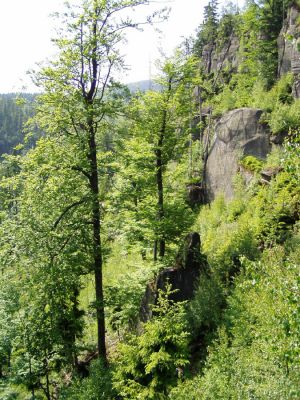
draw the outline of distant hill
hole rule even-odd
[[[158,84],[151,80],[144,80],[135,82],[129,83],[128,83],[125,85],[129,88],[130,92],[134,93],[138,91],[140,91],[144,92],[148,90],[153,90],[158,91],[160,90],[160,86]]]
[[[11,154],[15,146],[24,141],[24,125],[29,118],[33,115],[34,111],[33,103],[37,95],[35,94],[19,93],[10,93],[6,94],[0,94],[0,156],[7,153]],[[138,91],[159,90],[159,85],[151,80],[144,80],[126,84],[132,94]],[[24,104],[18,104],[17,99],[23,99],[25,100]]]
[[[33,115],[33,103],[36,95],[23,93],[22,94],[10,93],[8,94],[0,94],[0,155],[7,153],[11,153],[16,145],[23,142],[24,137],[23,130],[24,123]],[[25,100],[24,104],[18,104],[17,99],[21,99]]]

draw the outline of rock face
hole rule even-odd
[[[206,202],[206,196],[205,189],[202,184],[202,183],[198,182],[200,183],[192,183],[188,185],[187,186],[187,199],[189,204],[192,208],[198,205],[205,204]]]
[[[202,62],[207,73],[214,72],[218,72],[225,68],[233,71],[237,69],[239,63],[238,56],[238,52],[240,44],[237,36],[232,35],[226,42],[221,49],[218,48],[214,45],[210,45],[204,46],[202,54]]]
[[[159,273],[154,282],[152,282],[147,285],[144,297],[142,301],[140,312],[140,321],[145,322],[151,318],[152,314],[151,306],[156,303],[159,289],[164,290],[167,283],[171,284],[173,290],[178,288],[178,291],[171,296],[171,300],[178,301],[188,300],[193,297],[195,288],[201,273],[207,271],[208,265],[205,256],[201,255],[200,250],[200,237],[198,233],[194,232],[187,236],[182,250],[178,254],[174,267],[165,269]]]
[[[251,155],[261,159],[265,159],[266,155],[270,152],[271,148],[268,128],[260,122],[262,111],[258,109],[242,108],[228,112],[215,124],[214,131],[214,140],[209,152],[206,164],[205,173],[205,178],[207,190],[207,197],[209,201],[213,200],[219,192],[224,194],[225,198],[229,199],[233,197],[233,187],[232,180],[238,171],[238,160],[244,155]]]
[[[293,91],[294,97],[300,98],[300,53],[298,49],[298,45],[300,44],[300,27],[299,23],[300,11],[298,5],[293,5],[289,10],[288,15],[284,23],[278,38],[278,51],[279,55],[278,68],[278,75],[281,76],[291,71],[294,76],[295,80]]]

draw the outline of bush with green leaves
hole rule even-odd
[[[176,303],[168,298],[173,292],[168,284],[166,292],[160,291],[159,295],[157,305],[152,308],[155,315],[153,319],[144,324],[142,334],[138,336],[133,336],[125,343],[121,343],[118,348],[118,355],[116,361],[115,370],[113,374],[113,381],[114,387],[121,398],[126,399],[162,400],[168,398],[168,394],[171,388],[176,385],[183,370],[189,363],[189,335],[187,329],[186,320],[185,303],[180,302]]]
[[[299,268],[300,259],[299,244],[300,236],[297,232],[291,241],[286,243],[285,247],[279,246],[264,252],[262,259],[258,262],[253,262],[243,259],[241,273],[235,280],[235,286],[227,301],[227,307],[221,328],[219,328],[218,337],[210,347],[206,365],[201,374],[172,390],[169,398],[173,400],[255,399],[262,400],[268,399],[283,400],[298,399],[300,394],[299,376],[300,370],[300,343],[299,339],[300,315],[300,291]]]
[[[239,162],[240,165],[247,170],[251,172],[259,172],[261,171],[263,166],[263,162],[254,156],[252,156],[248,155],[248,156],[243,157]]]
[[[269,122],[270,127],[272,132],[276,134],[279,133],[288,133],[290,129],[296,129],[299,127],[300,113],[300,100],[296,100],[291,104],[278,104],[275,108],[271,115]]]
[[[137,324],[141,302],[145,289],[147,281],[150,279],[150,272],[138,270],[137,272],[132,272],[124,274],[115,281],[105,286],[106,314],[110,327],[120,335],[130,329],[134,329]]]
[[[257,258],[259,254],[257,246],[256,231],[256,221],[250,221],[246,211],[246,204],[249,200],[246,195],[244,198],[237,198],[227,204],[221,195],[209,206],[203,207],[194,226],[195,230],[200,232],[201,236],[203,252],[207,255],[213,274],[224,282],[229,283],[234,275],[239,271],[239,257],[244,256],[253,259]]]
[[[74,380],[73,384],[68,388],[63,388],[60,395],[60,400],[114,400],[116,395],[112,387],[111,376],[111,371],[106,364],[105,366],[101,359],[98,359],[91,364],[89,371],[89,377],[85,379],[80,379]]]
[[[294,101],[292,94],[292,90],[293,78],[291,74],[284,75],[275,83],[273,87],[267,90],[263,80],[255,75],[244,73],[238,73],[233,75],[229,83],[223,87],[222,91],[213,98],[214,115],[220,115],[227,111],[242,107],[250,107],[262,109],[265,113],[262,118],[263,122],[269,123],[273,132],[276,133],[285,127],[289,126],[294,127],[296,123],[296,118],[299,107],[298,101]],[[290,111],[288,107],[292,108]]]

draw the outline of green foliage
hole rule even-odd
[[[194,44],[194,48],[193,50],[195,54],[201,57],[204,45],[214,45],[217,37],[218,19],[218,0],[210,0],[207,6],[204,7],[204,20],[202,25],[201,25],[197,35],[197,38]]]
[[[239,162],[240,165],[247,170],[251,172],[260,172],[263,166],[263,162],[255,157],[253,156],[244,156]]]
[[[258,217],[258,235],[265,245],[271,245],[275,242],[283,242],[291,235],[294,223],[298,220],[299,216],[299,157],[298,134],[295,139],[287,142],[284,152],[279,164],[283,170],[272,180],[269,186],[261,188],[251,202],[253,209]]]
[[[274,0],[268,1],[250,2],[246,10],[242,15],[242,22],[240,25],[241,49],[241,54],[243,61],[240,67],[242,72],[253,74],[262,79],[267,88],[270,88],[274,83],[277,77],[278,59],[278,55],[277,38],[281,28],[283,20],[286,14],[289,1]]]
[[[257,248],[256,231],[256,227],[246,214],[246,208],[247,198],[239,198],[227,204],[221,196],[209,207],[204,207],[200,212],[198,221],[196,222],[195,229],[201,232],[203,252],[208,256],[208,261],[214,272],[221,280],[229,282],[234,274],[239,271],[239,257],[244,256],[254,260],[259,254]]]
[[[134,273],[132,272],[124,274],[117,279],[119,280],[105,286],[105,295],[107,311],[107,317],[111,328],[120,334],[125,330],[133,330],[138,321],[141,301],[145,291],[146,282],[150,279],[150,273],[147,274],[145,270],[139,270]],[[125,281],[127,285],[123,285]]]
[[[287,1],[250,1],[243,13],[232,7],[218,17],[216,0],[210,1],[205,10],[205,17],[193,49],[199,56],[207,47],[219,57],[234,36],[240,39],[239,68],[233,75],[230,63],[214,73],[199,72],[198,59],[179,52],[162,64],[158,90],[132,95],[110,77],[124,64],[118,48],[124,28],[137,26],[131,19],[115,19],[106,25],[107,19],[124,8],[149,3],[143,0],[83,1],[83,14],[68,8],[65,17],[71,16],[67,38],[62,35],[56,42],[60,51],[58,58],[40,71],[35,78],[44,91],[37,100],[36,114],[27,125],[29,148],[37,128],[45,134],[27,154],[5,156],[0,168],[0,270],[0,397],[4,399],[55,398],[80,400],[115,399],[270,399],[287,400],[299,398],[300,324],[299,313],[299,206],[300,202],[299,101],[292,97],[293,77],[288,74],[275,83],[277,56],[276,40],[288,5]],[[215,116],[238,107],[255,107],[264,110],[261,122],[269,124],[272,133],[288,135],[282,150],[276,149],[264,163],[252,156],[246,156],[239,162],[245,169],[256,173],[246,189],[241,175],[235,178],[235,197],[227,203],[221,196],[200,211],[193,229],[201,233],[202,251],[210,264],[208,270],[201,273],[194,299],[188,305],[170,301],[171,288],[160,294],[152,319],[142,326],[140,335],[128,335],[136,327],[141,298],[152,269],[148,256],[159,241],[167,243],[167,257],[155,268],[173,265],[178,242],[191,227],[195,215],[186,203],[186,183],[201,183],[206,148],[201,140],[188,144],[196,133],[203,140],[204,118],[199,123],[199,104],[195,104],[195,86],[202,105],[212,105]],[[80,351],[95,347],[96,324],[91,322],[102,310],[106,307],[108,341],[113,360],[109,367],[98,360],[91,365],[89,378],[81,379],[75,374]],[[31,102],[17,101],[23,108],[16,108],[11,95],[0,97],[0,154],[3,143],[5,151],[18,142],[20,126],[32,111]],[[96,275],[97,291],[91,278],[104,257],[104,299],[101,294],[102,276]],[[262,166],[273,174],[269,182],[258,180]],[[84,305],[90,337],[84,336],[83,312],[79,307]],[[84,303],[83,298],[90,287],[95,294]],[[117,336],[110,331],[117,331],[123,342],[114,347]],[[68,376],[72,378],[70,385],[66,385]]]
[[[24,138],[25,124],[29,118],[34,114],[34,107],[35,95],[22,93],[21,95],[10,93],[12,94],[1,94],[0,97],[0,155],[7,153],[12,153],[15,146],[24,142]],[[27,148],[33,145],[34,141],[32,137],[27,144]],[[35,129],[33,133],[37,137],[37,130]]]
[[[91,363],[89,370],[89,377],[85,379],[78,379],[73,382],[71,387],[67,388],[63,388],[59,397],[62,400],[115,400],[115,393],[112,387],[112,381],[111,372],[108,366],[103,364],[103,360],[99,359]]]
[[[116,190],[112,192],[112,205],[116,212],[116,220],[119,224],[118,229],[122,230],[131,244],[139,243],[143,252],[152,249],[154,241],[164,241],[169,245],[175,242],[191,224],[192,213],[185,201],[185,186],[179,184],[186,179],[186,158],[181,159],[188,137],[188,128],[192,104],[191,97],[196,64],[194,57],[186,60],[180,52],[173,58],[167,59],[161,67],[161,73],[158,79],[161,88],[159,92],[150,90],[136,95],[129,104],[127,111],[131,119],[126,125],[128,131],[117,142],[117,149],[118,173],[115,178],[115,185]]]
[[[300,100],[295,100],[295,102],[291,104],[279,104],[274,110],[271,115],[269,122],[270,127],[273,133],[288,133],[291,128],[293,130],[299,128],[300,110]]]
[[[222,315],[222,308],[224,305],[224,289],[222,284],[218,281],[214,275],[208,275],[202,274],[194,297],[188,307],[188,314],[190,330],[196,335],[200,333],[205,334],[212,334],[221,321]]]
[[[172,292],[170,285],[168,286],[165,293],[161,291],[156,305],[152,311],[156,314],[154,319],[144,324],[142,334],[136,337],[132,337],[130,341],[119,345],[119,353],[116,362],[116,367],[113,377],[114,386],[121,398],[128,399],[167,399],[169,390],[178,382],[178,371],[184,368],[189,364],[188,357],[188,341],[189,335],[187,331],[184,303],[175,303],[167,298]]]
[[[277,247],[264,253],[263,259],[259,262],[250,262],[244,259],[242,273],[235,281],[235,287],[228,299],[228,306],[224,318],[224,325],[219,331],[217,340],[209,349],[209,354],[203,374],[187,381],[179,387],[172,390],[169,398],[178,400],[211,399],[230,399],[250,398],[265,399],[269,398],[286,400],[299,398],[299,266],[299,251],[296,243],[299,243],[299,235],[291,250],[287,255],[283,248]]]
[[[264,122],[268,122],[276,117],[277,110],[288,108],[295,103],[295,110],[293,111],[295,114],[297,107],[297,101],[293,104],[292,89],[293,78],[291,74],[286,74],[279,80],[275,84],[270,90],[267,90],[263,80],[258,78],[256,74],[239,73],[234,75],[231,80],[213,100],[214,106],[214,114],[219,115],[229,110],[242,107],[252,107],[259,108],[265,111]],[[281,122],[282,115],[276,119]]]

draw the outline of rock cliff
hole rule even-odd
[[[207,271],[208,265],[205,256],[200,253],[200,238],[199,233],[195,232],[188,235],[185,240],[183,248],[180,251],[173,267],[167,268],[161,271],[157,276],[154,281],[147,285],[144,297],[142,301],[140,312],[140,320],[144,322],[151,318],[152,314],[151,306],[156,303],[159,290],[164,290],[168,282],[172,285],[172,290],[177,290],[172,295],[170,299],[174,301],[179,301],[188,300],[192,298],[198,281],[200,278],[201,273]]]
[[[288,15],[286,19],[283,24],[280,34],[278,38],[278,52],[279,56],[278,67],[278,75],[281,76],[291,71],[295,80],[293,90],[294,97],[300,98],[300,53],[299,49],[300,41],[300,8],[296,5],[292,5],[288,12]]]
[[[201,63],[207,73],[216,72],[214,73],[219,73],[221,70],[226,68],[229,71],[233,72],[237,70],[239,62],[238,51],[240,43],[238,37],[232,34],[231,37],[227,39],[223,46],[209,45],[204,46],[202,53]]]
[[[264,160],[271,148],[269,131],[267,127],[260,122],[262,111],[258,109],[244,108],[230,111],[224,115],[215,123],[214,130],[214,137],[212,145],[209,152],[206,165],[205,176],[208,200],[210,201],[214,199],[218,193],[223,193],[225,198],[229,199],[233,197],[233,187],[232,180],[238,171],[238,161],[244,155],[251,155]]]

